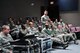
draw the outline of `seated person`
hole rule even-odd
[[[63,37],[67,38],[66,37],[65,35],[66,35],[64,30],[62,26],[63,25],[59,25],[59,23],[57,27],[55,30],[55,37],[56,37],[60,38],[63,43],[65,40]]]
[[[53,37],[52,38],[53,44],[54,46],[54,42],[59,44],[63,46],[63,50],[64,49],[68,46],[67,43],[68,42],[65,42],[66,35],[65,37],[65,35],[61,25],[58,25],[56,29],[54,27],[52,30]]]
[[[27,30],[24,24],[22,24],[21,27],[19,34],[19,38],[20,38],[24,37],[27,33]]]
[[[59,20],[55,19],[54,24],[56,27],[58,25],[58,21]]]
[[[38,27],[38,31],[36,35],[36,36],[41,37],[46,37],[47,34],[43,32],[42,31],[42,26],[40,26]]]
[[[64,28],[65,24],[61,18],[60,21],[57,23],[63,26]]]
[[[74,41],[74,44],[79,44],[75,41],[77,40],[76,34],[70,31],[67,25],[66,24],[64,28],[63,28],[66,33],[67,31],[66,36],[67,37],[68,37],[67,39],[69,42],[70,38]]]
[[[48,21],[46,21],[45,26],[42,31],[43,32],[47,34],[47,35],[51,35],[52,28],[50,27],[52,26],[50,26]]]
[[[51,38],[53,42],[53,45],[54,45],[54,42],[60,44],[61,46],[63,46],[64,49],[68,46],[66,42],[64,42],[65,33],[64,35],[61,26],[59,24],[57,28],[55,28],[53,24],[51,28],[50,29],[48,23],[45,24],[47,26],[43,29],[43,32],[45,32],[47,34],[52,36]],[[54,28],[53,27],[54,27]]]
[[[29,20],[27,19],[24,25],[25,25],[26,29],[27,28],[29,27]]]
[[[29,22],[29,27],[27,29],[28,33],[26,34],[34,34],[38,32],[37,28],[34,27],[34,23],[33,22]]]
[[[13,40],[10,34],[9,35],[10,29],[8,25],[3,25],[2,27],[2,31],[0,33],[0,47],[2,51],[2,53],[13,53],[12,50],[13,52],[13,48],[10,44],[10,41],[14,41]]]

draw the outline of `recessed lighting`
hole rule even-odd
[[[34,3],[31,3],[31,6],[34,6]]]
[[[50,4],[53,5],[54,3],[54,1],[51,1]]]

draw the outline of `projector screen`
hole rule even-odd
[[[78,11],[78,6],[79,2],[78,4],[79,0],[58,0],[59,8],[60,11]]]

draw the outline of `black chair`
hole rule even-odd
[[[24,51],[26,53],[26,52],[29,53],[32,51],[35,53],[38,47],[39,50],[39,45],[38,41],[34,35],[28,35],[30,36],[25,36],[21,38],[20,39],[20,40],[15,42],[11,42],[11,46],[12,44],[14,46],[13,51],[13,53],[21,53]],[[17,51],[18,52],[16,52],[16,51]],[[38,53],[39,53],[39,52],[38,51]]]

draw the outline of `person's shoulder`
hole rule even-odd
[[[27,27],[28,30],[30,27]]]
[[[41,18],[42,18],[46,15],[42,15]]]
[[[27,30],[30,30],[30,27],[27,27]]]
[[[35,30],[38,28],[34,27],[32,28]]]
[[[10,36],[12,35],[8,34],[7,33],[8,37],[12,37]]]
[[[6,34],[9,36],[10,36],[10,34]]]
[[[0,34],[0,40],[3,39],[3,35],[1,31]]]
[[[43,28],[42,31],[46,30],[46,28]]]
[[[50,16],[45,16],[48,17]]]
[[[0,33],[0,37],[2,37],[3,33],[1,31]]]

